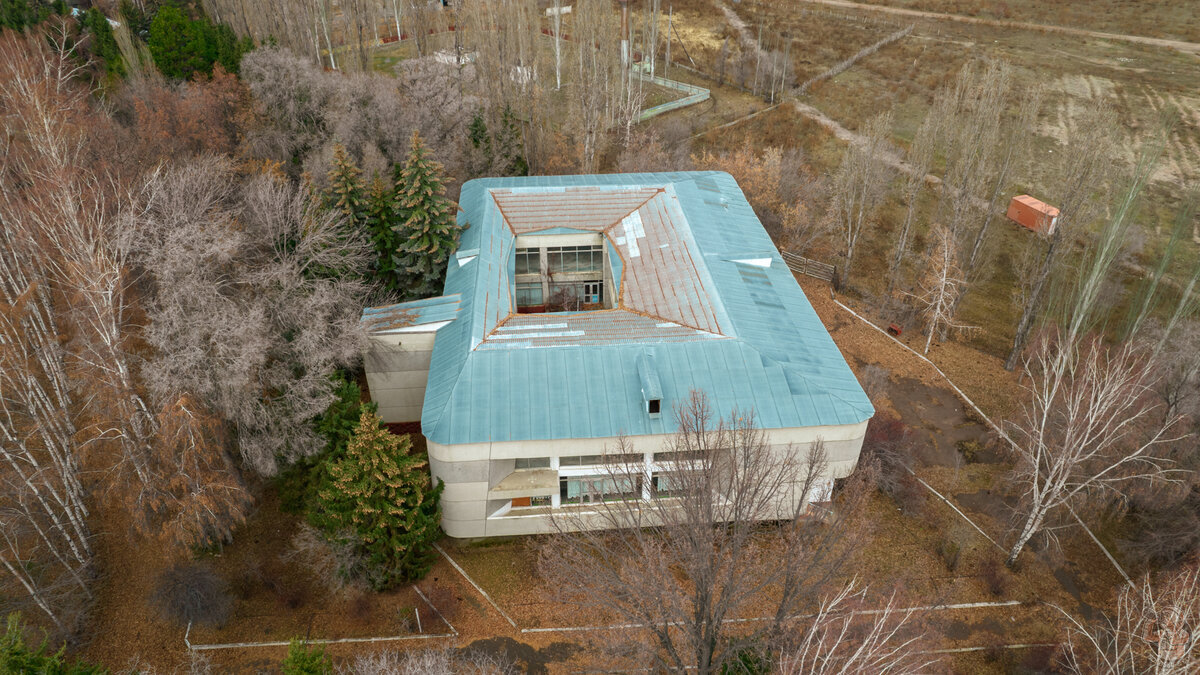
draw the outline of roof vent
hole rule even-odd
[[[653,354],[644,351],[637,359],[637,369],[641,387],[641,391],[646,411],[653,419],[661,416],[662,389]]]

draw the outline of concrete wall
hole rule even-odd
[[[434,331],[419,332],[402,332],[370,336],[370,346],[365,354],[364,363],[371,399],[377,403],[380,416],[387,423],[420,421],[435,333]]]
[[[429,440],[428,451],[432,475],[447,484],[441,500],[443,510],[442,527],[449,536],[463,538],[532,534],[552,532],[553,526],[547,509],[507,509],[508,500],[488,499],[488,491],[512,472],[516,458],[531,458],[602,454],[613,451],[617,446],[617,438],[583,439],[466,444],[445,446]],[[824,440],[828,464],[828,478],[841,478],[853,471],[857,463],[866,428],[866,422],[852,425],[767,430],[769,445],[781,455],[790,455],[803,460],[803,450],[818,439]],[[667,448],[674,435],[652,435],[628,439],[637,453],[663,452]],[[565,507],[586,512],[586,505]]]

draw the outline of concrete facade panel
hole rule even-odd
[[[487,485],[489,478],[489,462],[485,460],[454,462],[444,462],[430,455],[429,459],[431,471],[435,477],[440,478],[448,483],[457,483],[478,482]]]

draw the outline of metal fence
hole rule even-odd
[[[780,253],[788,267],[794,272],[810,276],[827,281],[833,282],[836,276],[836,266],[814,260],[786,251]]]

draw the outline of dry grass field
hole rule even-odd
[[[1178,0],[1005,0],[994,2],[979,2],[972,0],[857,0],[861,3],[975,17],[1055,25],[1117,33],[1200,42],[1200,15],[1193,4]]]

